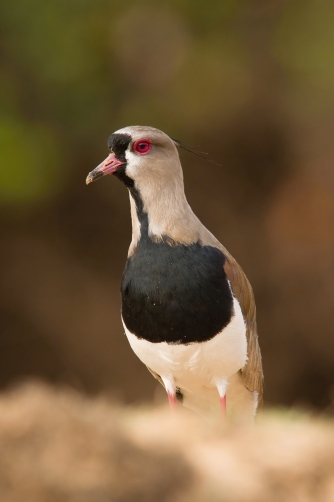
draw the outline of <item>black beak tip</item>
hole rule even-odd
[[[93,171],[89,173],[86,179],[86,185],[87,185],[98,179],[104,175],[105,174],[101,171],[96,171],[96,173],[93,169]]]

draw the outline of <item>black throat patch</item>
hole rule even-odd
[[[229,324],[234,313],[232,295],[223,266],[226,258],[222,252],[216,248],[195,243],[189,245],[177,244],[166,237],[160,242],[153,241],[148,234],[148,215],[143,212],[143,205],[139,193],[133,185],[130,191],[136,203],[138,216],[141,227],[141,236],[133,255],[127,260],[123,275],[121,290],[122,298],[122,316],[127,329],[139,338],[148,340],[153,343],[166,342],[172,344],[187,344],[195,342],[203,342],[211,339]]]

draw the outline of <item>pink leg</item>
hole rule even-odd
[[[177,407],[177,401],[176,394],[172,394],[169,392],[167,392],[170,406],[170,408],[173,414],[176,411]]]
[[[225,419],[226,417],[226,393],[225,396],[221,398],[220,399],[221,413],[223,418]]]
[[[226,394],[228,383],[228,382],[227,378],[219,378],[221,379],[217,379],[215,383],[220,397],[220,401],[221,413],[223,419],[227,418],[226,417]]]

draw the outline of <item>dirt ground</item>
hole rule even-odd
[[[30,382],[0,395],[0,502],[200,502],[204,501],[221,502],[332,502],[334,498],[334,423],[330,419],[309,416],[293,410],[265,411],[259,415],[256,426],[250,428],[230,427],[219,424],[210,426],[191,414],[183,412],[173,418],[166,406],[148,407],[124,407],[112,402],[105,396],[90,398],[68,388],[53,388],[37,382]]]

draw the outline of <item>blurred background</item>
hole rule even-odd
[[[242,265],[256,292],[259,331],[265,372],[265,403],[307,406],[330,412],[334,398],[334,347],[333,324],[334,298],[334,55],[334,4],[329,0],[248,0],[203,1],[177,0],[144,2],[112,0],[20,0],[0,3],[0,153],[1,297],[0,388],[30,377],[66,384],[89,394],[107,392],[126,403],[154,400],[157,384],[130,349],[121,327],[119,286],[131,235],[128,195],[119,180],[109,177],[86,187],[85,176],[107,156],[107,138],[115,129],[134,124],[151,125],[204,152],[223,166],[214,165],[181,151],[187,197],[195,212]]]

